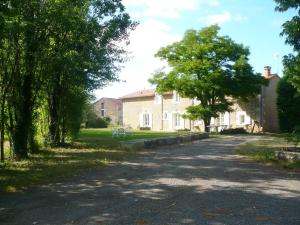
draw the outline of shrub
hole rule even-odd
[[[243,128],[234,128],[232,129],[226,129],[221,131],[220,134],[247,134],[247,131]]]
[[[88,120],[86,123],[86,128],[107,128],[108,126],[108,122],[104,119],[97,117],[99,118],[96,118],[92,120]]]
[[[101,118],[97,116],[95,112],[91,109],[87,112],[86,128],[107,128],[109,124],[109,120],[106,118]]]
[[[175,131],[180,132],[187,132],[192,130],[186,128],[184,129],[178,129]]]
[[[151,128],[149,127],[140,127],[140,130],[151,130]]]
[[[294,145],[295,149],[296,149],[300,142],[300,126],[296,126],[292,133],[288,134],[286,138],[288,142],[292,142]]]

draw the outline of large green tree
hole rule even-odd
[[[3,158],[4,134],[8,135],[14,153],[17,159],[27,158],[29,152],[33,152],[36,146],[35,139],[38,123],[41,119],[40,108],[48,109],[43,121],[48,120],[49,135],[51,142],[56,143],[64,142],[67,135],[74,135],[79,129],[86,102],[91,91],[118,79],[117,73],[120,65],[126,57],[126,53],[118,42],[127,42],[129,33],[137,25],[130,18],[120,0],[1,0],[0,5],[0,110],[1,117],[0,122],[0,157]]]
[[[260,92],[262,84],[266,84],[266,79],[259,75],[254,73],[250,64],[248,63],[249,49],[240,44],[235,43],[230,37],[219,35],[219,27],[215,25],[199,30],[188,30],[181,41],[172,44],[159,50],[156,56],[163,60],[167,61],[170,68],[170,72],[158,71],[149,82],[156,85],[159,93],[172,90],[176,90],[181,96],[199,100],[200,104],[188,107],[186,116],[192,120],[203,119],[207,131],[212,117],[218,117],[219,113],[230,111],[233,103],[232,99],[247,101],[248,98],[256,96]]]
[[[288,10],[292,10],[296,11],[296,15],[290,20],[286,21],[282,26],[283,30],[281,34],[286,37],[286,43],[294,47],[294,53],[289,55],[285,56],[283,61],[284,65],[284,74],[288,76],[289,82],[300,91],[300,0],[274,0],[277,4],[276,10],[280,12],[284,12]]]
[[[82,110],[77,110],[84,107],[84,102],[87,98],[87,92],[118,79],[117,75],[118,69],[117,63],[124,62],[125,51],[116,42],[127,40],[129,32],[135,25],[130,18],[121,2],[117,0],[94,0],[83,6],[81,1],[62,1],[50,10],[51,17],[58,17],[61,19],[55,23],[50,22],[51,31],[49,35],[51,39],[48,64],[50,69],[48,72],[50,75],[47,84],[47,91],[49,111],[49,126],[51,145],[57,145],[63,142],[67,133],[75,133],[68,128],[80,127],[80,120],[77,120],[77,127],[74,123],[72,114],[73,116],[76,111],[78,119],[82,117]],[[71,123],[73,126],[66,126]],[[74,102],[70,103],[71,98]]]

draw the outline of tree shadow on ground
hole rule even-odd
[[[174,225],[191,224],[265,224],[287,224],[295,225],[300,224],[300,174],[296,172],[281,171],[270,166],[259,165],[249,161],[241,161],[232,151],[232,147],[243,140],[207,140],[191,145],[182,145],[178,147],[168,147],[141,153],[139,157],[130,160],[121,164],[115,164],[110,167],[84,174],[66,182],[60,182],[10,197],[4,197],[0,203],[0,224],[31,224],[35,221],[41,224],[102,224],[109,225],[136,224],[163,225],[170,224]]]

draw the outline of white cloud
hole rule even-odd
[[[239,22],[243,21],[247,21],[248,19],[249,18],[240,14],[236,14],[234,17],[234,21]]]
[[[126,7],[131,8],[130,13],[131,17],[136,20],[142,19],[136,30],[131,33],[130,38],[130,45],[126,48],[131,54],[132,58],[129,62],[125,63],[120,75],[120,80],[126,80],[126,83],[118,83],[112,84],[101,90],[96,91],[95,93],[98,98],[103,97],[117,97],[145,88],[149,88],[148,78],[150,78],[152,73],[157,69],[165,66],[165,63],[154,57],[159,48],[165,46],[181,39],[183,35],[172,32],[172,28],[165,22],[163,22],[163,18],[170,18],[175,19],[180,17],[182,12],[187,11],[192,11],[197,10],[201,7],[214,7],[219,6],[219,0],[123,0],[123,3]]]
[[[222,12],[224,13],[210,15],[203,17],[202,17],[198,20],[203,21],[210,25],[213,24],[221,24],[232,21],[239,22],[247,20],[247,17],[243,16],[239,14],[234,15],[231,13],[227,11]]]
[[[96,92],[96,95],[98,98],[103,97],[119,97],[126,94],[145,88],[151,87],[147,80],[150,78],[152,73],[157,69],[165,66],[165,63],[154,57],[155,53],[160,49],[158,48],[165,46],[181,39],[181,35],[172,32],[170,27],[165,23],[155,19],[148,19],[137,27],[135,31],[132,32],[130,39],[131,42],[127,49],[131,53],[132,59],[124,65],[124,67],[120,75],[120,80],[126,80],[126,83],[113,84],[108,87],[103,89]]]
[[[138,13],[140,17],[141,16],[154,17],[159,17],[175,19],[180,17],[180,13],[183,11],[187,11],[196,10],[201,6],[218,6],[219,4],[219,0],[124,0],[123,2],[125,6],[128,6],[143,7],[142,11],[132,13],[136,16]]]

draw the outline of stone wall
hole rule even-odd
[[[108,117],[111,119],[111,123],[114,124],[122,124],[123,108],[122,102],[120,100],[111,98],[103,98],[94,103],[94,109],[97,115],[98,116],[102,118],[104,117]],[[101,112],[103,109],[104,115]],[[102,110],[102,103],[104,107]]]

